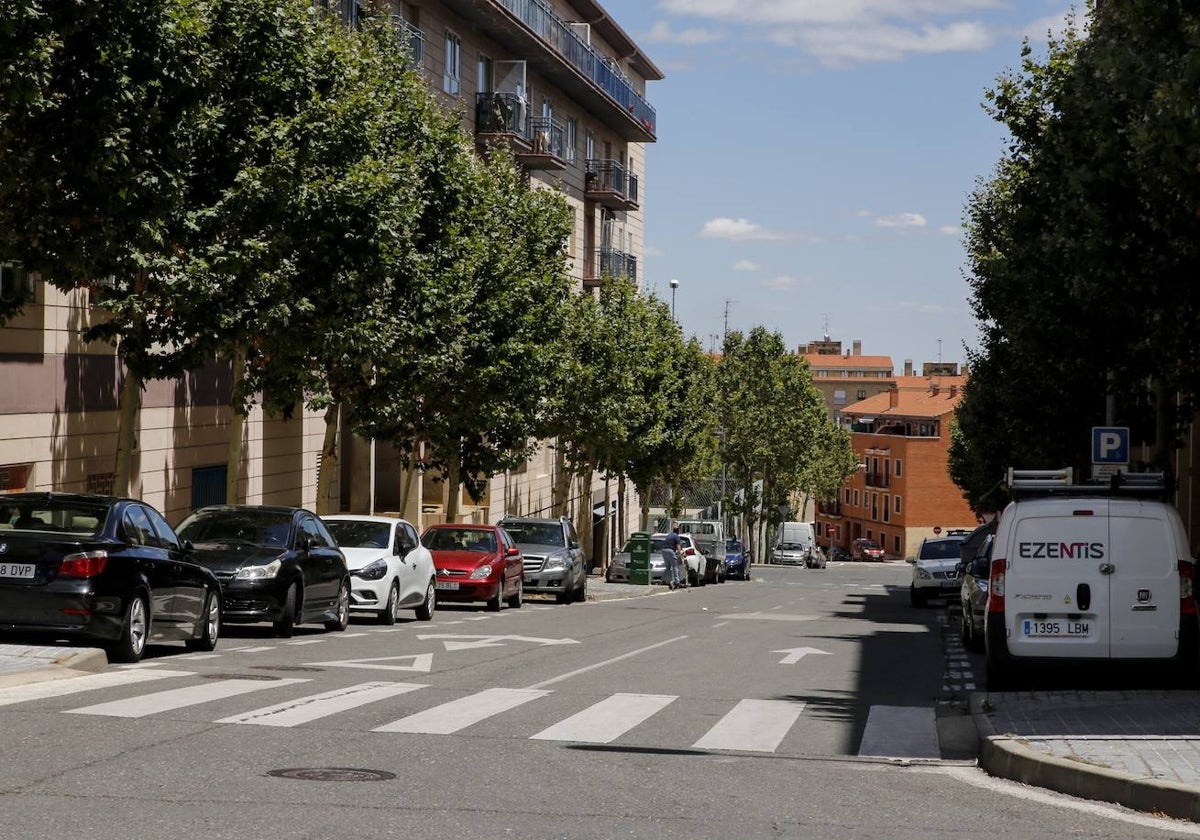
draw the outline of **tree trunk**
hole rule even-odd
[[[141,376],[127,366],[121,392],[117,436],[117,449],[115,459],[114,478],[112,491],[115,496],[129,496],[132,476],[133,453],[136,446],[135,426],[139,415],[143,380]]]
[[[627,517],[626,505],[627,483],[625,475],[621,474],[618,480],[618,490],[617,533],[618,537],[617,542],[618,545],[623,545],[628,538]]]
[[[572,474],[568,466],[567,459],[560,443],[556,448],[555,468],[552,492],[552,516],[557,517],[567,515],[567,505],[570,492]]]
[[[404,476],[401,483],[400,502],[400,508],[401,516],[405,518],[411,498],[414,480],[418,472],[414,464],[404,471]],[[418,525],[418,523],[414,522],[411,524]]]
[[[587,569],[591,568],[594,563],[593,536],[593,516],[591,498],[591,488],[594,470],[594,463],[590,458],[581,479],[580,500],[577,528],[583,545]]]
[[[325,414],[325,430],[318,476],[316,506],[318,515],[334,513],[329,498],[334,476],[338,468],[337,445],[337,437],[339,413],[339,405],[335,403],[328,408]]]
[[[605,479],[604,508],[604,515],[602,521],[603,532],[601,538],[599,563],[593,565],[599,565],[602,571],[606,571],[611,553],[610,547],[612,528],[611,497],[611,491],[610,478],[606,475]]]
[[[243,344],[235,343],[232,358],[232,392],[230,402],[230,422],[227,452],[227,475],[225,499],[227,504],[241,504],[240,489],[244,429],[246,417],[242,392],[245,375],[246,352]]]
[[[640,518],[639,531],[649,531],[650,490],[652,485],[648,485],[642,486],[634,485],[639,494],[640,506]]]
[[[460,470],[458,444],[456,440],[446,458],[447,463],[445,481],[446,489],[445,521],[452,523],[457,521],[459,508]]]

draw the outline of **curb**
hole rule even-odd
[[[1200,822],[1200,790],[1173,782],[1134,776],[1107,768],[1036,752],[1022,744],[1019,735],[997,734],[988,713],[983,709],[983,694],[972,694],[970,703],[971,710],[980,738],[979,764],[990,775],[1082,798],[1120,804],[1138,811]]]

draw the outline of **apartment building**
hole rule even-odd
[[[892,389],[844,407],[838,414],[840,422],[850,430],[852,444],[861,468],[843,485],[837,502],[818,506],[816,518],[821,545],[849,549],[853,541],[861,537],[875,540],[890,557],[912,556],[922,539],[942,529],[975,527],[976,519],[963,495],[949,477],[950,420],[961,398],[966,378],[961,376],[898,376]]]
[[[888,356],[862,355],[862,340],[853,340],[849,350],[843,351],[842,343],[825,335],[822,340],[810,342],[800,349],[800,355],[809,364],[814,385],[821,394],[831,418],[844,407],[890,389],[895,383],[892,359]]]
[[[604,274],[642,281],[637,269],[644,244],[645,144],[657,140],[656,114],[646,97],[646,84],[664,76],[616,21],[594,0],[314,0],[314,5],[354,25],[367,15],[386,15],[410,47],[414,64],[444,107],[462,116],[464,129],[476,139],[480,153],[497,144],[510,148],[535,188],[562,190],[576,218],[568,249],[572,277],[581,294],[597,285]],[[81,336],[93,316],[86,291],[64,294],[9,268],[0,270],[0,284],[32,284],[35,301],[0,331],[0,490],[108,491],[113,479],[120,369],[109,346],[83,343]],[[241,499],[249,503],[298,504],[321,509],[399,511],[416,524],[436,520],[445,508],[445,484],[418,475],[413,493],[390,447],[341,436],[341,469],[328,500],[316,499],[318,457],[324,425],[323,416],[305,414],[286,422],[254,411],[248,419]],[[224,501],[230,376],[222,366],[214,366],[176,381],[148,383],[140,418],[131,493],[152,502],[174,522],[198,505]],[[463,499],[462,517],[493,522],[505,515],[547,513],[557,464],[549,443],[523,468],[496,478],[482,500]],[[572,514],[590,531],[592,510],[605,499],[600,480],[572,492]]]

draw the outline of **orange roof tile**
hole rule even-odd
[[[892,406],[892,394],[888,392],[877,394],[842,408],[840,413],[847,416],[904,417],[938,417],[952,412],[961,400],[966,377],[943,376],[930,378],[913,376],[897,378],[896,406]],[[935,383],[938,387],[937,393],[932,392]]]
[[[808,361],[812,368],[842,368],[846,369],[881,368],[892,369],[893,365],[890,356],[843,355],[823,354],[801,354],[802,358]]]

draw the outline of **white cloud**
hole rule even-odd
[[[938,228],[938,233],[948,236],[957,236],[963,233],[961,226],[955,225],[945,225]]]
[[[787,291],[795,289],[807,283],[807,280],[784,275],[778,276],[761,281],[761,285],[769,289],[780,291]]]
[[[715,42],[723,39],[720,34],[713,31],[700,28],[689,28],[678,30],[673,30],[667,21],[657,21],[642,39],[654,43],[669,43],[690,46],[702,45]]]
[[[760,265],[749,260],[739,260],[733,265],[734,270],[741,272],[755,272],[761,269]]]
[[[735,219],[724,217],[717,217],[705,223],[700,233],[701,237],[739,241],[768,241],[781,240],[787,238],[785,234],[766,229],[743,218]]]
[[[875,219],[874,224],[879,227],[897,229],[922,229],[927,226],[927,222],[925,218],[919,214],[915,213],[901,213],[896,215],[886,216],[882,216]]]
[[[1066,9],[1058,14],[1037,19],[1026,25],[1023,30],[1023,36],[1028,38],[1033,46],[1045,44],[1048,36],[1056,40],[1061,40],[1068,29],[1073,27],[1082,35],[1086,36],[1086,31],[1078,31],[1085,29],[1088,19],[1078,15],[1071,9]]]

